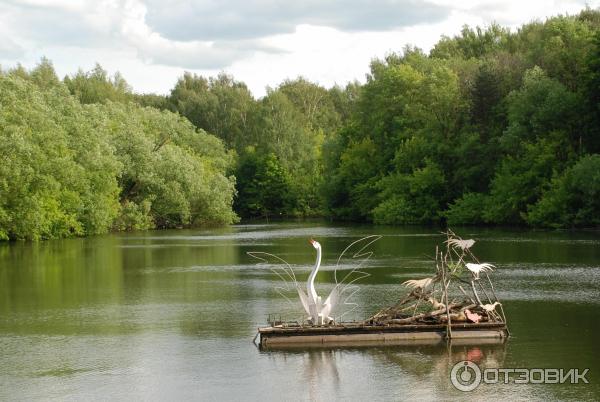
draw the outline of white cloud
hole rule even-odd
[[[170,40],[150,28],[146,22],[147,7],[141,0],[103,1],[56,2],[36,0],[30,0],[26,2],[11,2],[0,5],[0,25],[4,27],[6,43],[14,43],[12,48],[16,49],[20,46],[34,52],[45,54],[49,49],[60,47],[99,49],[109,47],[118,52],[128,51],[136,55],[140,60],[149,65],[155,64],[175,66],[192,69],[203,68],[222,68],[257,51],[272,52],[278,50],[269,47],[257,40],[221,41],[192,40],[188,41]],[[9,60],[14,53],[0,47],[0,59]]]
[[[43,55],[53,61],[59,75],[74,73],[78,68],[91,69],[96,61],[112,72],[119,70],[137,91],[167,93],[185,69],[204,75],[213,75],[224,69],[246,82],[256,96],[264,95],[266,85],[275,86],[283,80],[301,75],[324,85],[342,84],[355,79],[364,80],[370,61],[411,44],[429,50],[442,34],[450,36],[459,33],[463,25],[488,25],[495,22],[514,28],[523,23],[562,13],[576,14],[585,6],[585,1],[519,1],[469,0],[458,2],[450,0],[392,0],[370,1],[356,0],[352,2],[309,0],[292,3],[279,0],[216,0],[164,2],[156,0],[10,0],[0,3],[0,63],[5,67],[21,63],[31,68]],[[586,1],[591,8],[600,5],[600,0]]]
[[[127,1],[122,8],[121,34],[123,39],[135,49],[143,60],[149,64],[158,64],[176,66],[187,68],[217,68],[229,65],[236,59],[242,58],[250,52],[252,47],[248,45],[248,50],[236,43],[230,44],[220,44],[213,42],[195,40],[189,41],[183,41],[169,40],[151,29],[146,23],[145,16],[147,11],[146,6],[137,1]]]
[[[547,17],[565,13],[574,14],[580,12],[587,4],[591,7],[597,7],[600,3],[596,0],[587,1],[583,0],[530,0],[526,1],[518,0],[467,0],[458,2],[450,0],[432,0],[435,4],[448,6],[453,5],[455,11],[459,11],[478,18],[485,24],[489,24],[493,22],[512,28],[516,28],[522,24],[536,20],[543,20]]]
[[[451,7],[447,5],[436,5],[427,0],[303,0],[299,1],[279,0],[210,0],[200,1],[178,0],[167,2],[160,0],[147,0],[148,24],[167,37],[179,40],[193,40],[201,38],[212,40],[227,39],[249,39],[293,32],[296,26],[303,24],[329,27],[345,31],[383,31],[395,28],[443,20],[450,13]]]

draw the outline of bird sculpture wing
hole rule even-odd
[[[417,280],[408,280],[402,283],[406,287],[414,289],[419,288],[423,289],[427,287],[432,284],[435,279],[435,277],[431,277],[429,278],[425,278]]]
[[[471,239],[464,240],[462,239],[455,238],[451,238],[446,241],[449,245],[460,249],[464,251],[469,249],[475,244],[475,240]]]
[[[255,259],[259,260],[258,266],[262,268],[268,268],[280,278],[283,282],[283,286],[276,286],[275,290],[289,302],[291,305],[297,305],[291,300],[294,295],[294,290],[298,295],[302,305],[307,314],[310,314],[308,297],[304,289],[298,284],[294,271],[287,261],[276,255],[264,252],[248,252],[247,254]]]
[[[478,273],[484,271],[492,271],[495,266],[491,264],[487,263],[478,264],[470,263],[465,263],[466,267],[471,271],[475,273]]]
[[[325,317],[329,316],[341,306],[353,306],[339,315],[340,318],[344,315],[354,310],[358,305],[349,301],[358,290],[358,286],[353,285],[358,281],[371,275],[362,270],[373,254],[371,248],[372,244],[383,236],[377,235],[372,235],[360,239],[353,242],[343,250],[338,259],[335,267],[334,276],[336,284],[333,289],[325,300],[322,312]]]
[[[296,286],[296,289],[300,299],[301,303],[307,314],[311,315],[310,303],[309,302],[308,297],[306,293],[300,286]],[[281,292],[278,293],[282,294]]]
[[[491,312],[495,310],[496,306],[500,304],[501,303],[496,302],[492,304],[487,304],[481,305],[482,308],[488,312]]]

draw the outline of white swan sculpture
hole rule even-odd
[[[337,301],[336,292],[336,288],[334,288],[323,304],[321,297],[317,295],[314,283],[316,275],[320,267],[321,261],[322,249],[320,243],[312,239],[308,240],[317,251],[316,261],[307,281],[307,294],[299,287],[297,289],[300,299],[305,310],[309,315],[309,319],[315,324],[320,325],[327,324],[334,320],[329,315],[333,309]]]
[[[348,302],[351,297],[359,289],[353,283],[370,275],[359,270],[362,266],[371,257],[372,252],[365,249],[382,236],[372,235],[358,240],[350,244],[339,256],[334,272],[335,286],[324,301],[317,293],[315,286],[315,279],[321,265],[322,249],[320,243],[312,239],[308,240],[317,251],[316,261],[311,271],[306,284],[306,291],[298,284],[293,269],[285,260],[275,255],[262,252],[248,252],[249,255],[264,262],[274,264],[271,269],[278,277],[284,281],[285,286],[276,288],[279,293],[291,302],[286,295],[293,288],[288,284],[291,281],[305,311],[308,315],[307,320],[314,325],[325,325],[334,322],[333,312],[343,305],[351,305],[355,308],[357,304]],[[348,253],[352,259],[348,265],[350,265],[348,272],[339,283],[337,272],[343,257]],[[358,262],[354,267],[349,264],[353,262]],[[343,313],[347,314],[350,310]]]

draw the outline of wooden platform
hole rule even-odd
[[[272,327],[258,328],[261,348],[331,346],[363,346],[417,344],[435,344],[446,340],[447,325],[439,324],[387,325],[385,326],[349,323],[329,326],[289,326],[284,324]],[[452,341],[458,343],[502,343],[507,337],[506,327],[504,323],[456,323],[451,325]]]

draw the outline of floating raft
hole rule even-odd
[[[259,328],[260,345],[263,348],[331,346],[370,346],[416,344],[435,344],[447,340],[447,324],[377,325],[354,323],[343,323],[337,325],[319,326],[281,325]],[[451,336],[452,342],[467,344],[471,343],[486,344],[503,343],[509,335],[504,322],[486,322],[482,323],[451,323]]]

